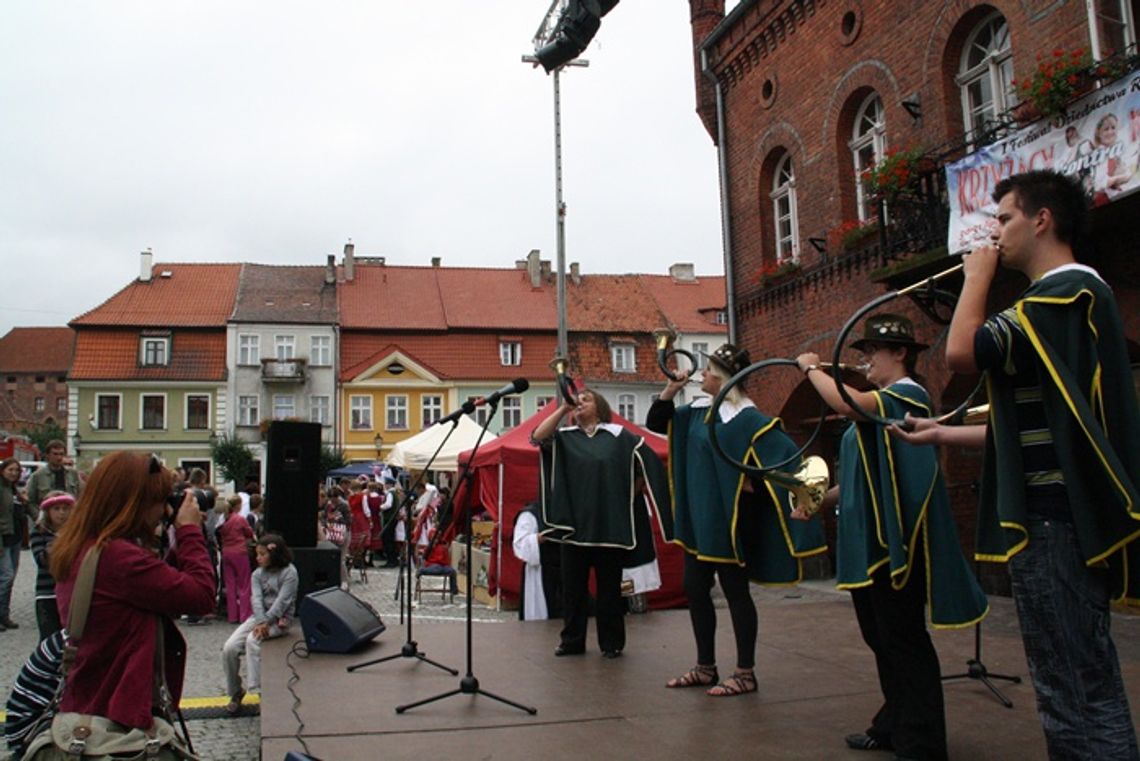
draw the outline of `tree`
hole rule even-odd
[[[255,459],[253,452],[244,441],[232,434],[225,434],[210,444],[211,456],[224,480],[234,482],[239,488],[244,484]]]
[[[21,434],[31,440],[39,450],[42,456],[45,452],[47,443],[53,440],[67,441],[67,432],[58,423],[52,422],[50,423],[40,423],[31,428],[26,428],[21,431]]]
[[[320,453],[319,472],[319,480],[324,481],[330,471],[343,467],[347,464],[347,459],[344,450],[335,448],[327,444],[322,444]]]

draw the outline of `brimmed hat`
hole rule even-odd
[[[730,343],[725,343],[709,355],[709,360],[717,365],[731,376],[735,375],[748,367],[751,363],[749,354],[747,350],[741,349]]]
[[[864,351],[868,344],[904,346],[910,346],[917,350],[927,349],[929,345],[915,341],[913,323],[905,316],[887,313],[881,313],[868,318],[864,324],[864,337],[852,343],[851,347],[859,351]]]

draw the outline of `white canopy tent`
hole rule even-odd
[[[447,434],[453,430],[451,424],[433,425],[412,437],[395,444],[387,458],[388,463],[412,471],[422,470]],[[458,470],[458,455],[473,448],[481,432],[481,426],[473,421],[468,416],[462,415],[454,431],[431,466],[432,471],[452,472]],[[483,438],[483,443],[494,440],[496,436],[488,431]]]

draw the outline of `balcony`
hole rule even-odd
[[[283,360],[269,358],[262,359],[261,378],[264,383],[279,383],[283,384],[294,383],[305,383],[307,376],[307,360],[302,358]]]

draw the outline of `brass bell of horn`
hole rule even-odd
[[[805,459],[802,465],[790,479],[795,481],[795,484],[788,484],[792,509],[801,508],[809,517],[817,513],[830,486],[830,471],[825,461],[820,456],[810,456]]]
[[[578,390],[577,386],[573,379],[568,375],[569,362],[568,358],[561,356],[555,356],[549,364],[550,369],[554,371],[558,388],[564,400],[571,405],[577,405]]]

